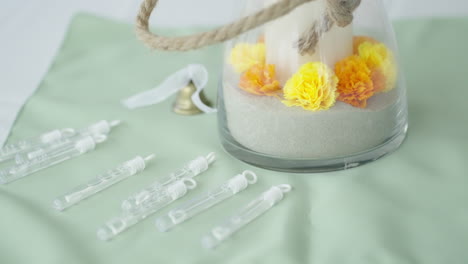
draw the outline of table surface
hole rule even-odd
[[[262,170],[239,162],[224,152],[218,142],[215,115],[189,117],[174,115],[170,110],[172,102],[128,112],[119,103],[120,99],[154,86],[166,76],[189,63],[204,63],[215,77],[221,63],[221,47],[217,46],[187,53],[150,52],[136,41],[131,26],[87,15],[80,15],[74,19],[62,47],[51,68],[35,95],[27,102],[12,130],[10,142],[58,127],[82,127],[96,120],[120,118],[125,121],[96,151],[46,170],[0,188],[0,260],[1,264],[108,263],[298,263],[337,264],[416,263],[433,264],[466,262],[468,238],[468,191],[468,166],[466,161],[468,145],[468,104],[464,101],[468,96],[468,52],[467,19],[429,19],[397,22],[396,27],[403,67],[407,78],[410,120],[410,133],[404,145],[394,154],[371,164],[354,169],[332,173],[295,175]],[[199,188],[177,204],[208,190],[245,169],[251,169],[259,174],[259,182],[240,195],[187,222],[168,233],[159,233],[153,225],[155,216],[164,213],[167,209],[125,232],[109,243],[96,240],[96,229],[111,217],[118,214],[120,201],[130,194],[178,167],[188,160],[211,151],[217,152],[218,160],[212,168],[199,178]],[[270,186],[289,182],[295,189],[279,205],[235,235],[215,251],[201,249],[200,237],[215,224]],[[145,172],[113,187],[62,213],[53,210],[50,205],[54,198],[121,162],[140,154],[154,153],[158,156]],[[207,92],[209,98],[215,98],[217,79],[211,78]],[[159,32],[183,34],[188,32],[163,30]]]

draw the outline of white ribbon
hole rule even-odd
[[[206,68],[200,64],[191,64],[186,67],[176,72],[165,79],[161,84],[154,88],[135,95],[122,101],[122,104],[129,109],[133,109],[153,105],[162,102],[178,91],[189,85],[192,81],[196,88],[196,91],[191,98],[193,102],[199,109],[205,113],[214,113],[218,111],[214,108],[212,108],[203,103],[199,96],[201,92],[207,84],[208,80],[208,73]]]

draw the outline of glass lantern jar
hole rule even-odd
[[[378,159],[396,150],[403,142],[407,132],[407,108],[406,89],[403,75],[398,64],[397,47],[393,31],[383,4],[380,0],[344,0],[340,2],[352,9],[353,15],[348,23],[339,23],[329,0],[316,0],[298,7],[288,14],[261,27],[243,34],[226,44],[225,61],[218,97],[218,125],[222,145],[231,155],[247,163],[268,169],[293,172],[319,172],[352,168]],[[244,16],[252,14],[282,0],[247,0]]]

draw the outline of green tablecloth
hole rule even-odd
[[[119,105],[120,99],[154,86],[166,76],[189,63],[203,63],[210,69],[212,77],[207,95],[214,99],[221,58],[221,46],[188,53],[150,52],[134,38],[133,27],[86,15],[79,15],[74,20],[61,50],[37,92],[25,106],[12,131],[9,142],[57,127],[80,127],[101,119],[122,118],[126,123],[114,131],[109,141],[99,146],[96,151],[0,188],[0,264],[147,263],[185,263],[346,264],[415,264],[467,263],[468,259],[468,161],[468,75],[468,19],[422,20],[398,22],[396,28],[402,60],[408,83],[410,122],[410,137],[395,154],[368,165],[353,170],[324,174],[296,175],[273,172],[251,167],[234,159],[223,151],[217,139],[216,115],[185,117],[170,113],[171,102],[130,112]],[[159,233],[153,225],[153,216],[109,242],[98,241],[95,232],[99,226],[119,212],[120,200],[192,158],[212,151],[217,152],[219,158],[214,167],[199,178],[200,188],[182,201],[208,190],[244,169],[252,169],[260,175],[259,183],[238,196],[187,222],[169,233]],[[214,252],[201,249],[200,237],[216,223],[272,185],[289,182],[296,188],[282,203],[240,232]],[[144,173],[119,184],[63,213],[58,213],[51,208],[51,201],[58,195],[133,156],[155,152],[158,158]]]

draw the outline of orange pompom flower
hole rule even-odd
[[[269,65],[261,64],[256,64],[250,68],[242,74],[240,80],[239,87],[245,91],[256,95],[275,96],[281,91],[281,87],[279,81],[275,79],[276,77],[275,65],[267,64]]]
[[[353,55],[337,63],[335,67],[335,72],[339,80],[337,89],[339,94],[338,100],[360,108],[365,108],[367,105],[367,100],[375,94],[374,85],[371,75],[371,71],[363,59],[358,56]]]
[[[370,37],[363,36],[354,37],[353,46],[354,55],[346,58],[339,62],[335,66],[335,71],[339,79],[338,89],[339,95],[338,100],[345,102],[359,108],[365,108],[367,105],[367,100],[377,93],[387,92],[393,89],[396,85],[397,73],[396,65],[393,54],[390,49],[378,41]]]
[[[259,35],[257,42],[260,43],[265,43],[265,37],[266,36],[262,35],[260,37]]]

